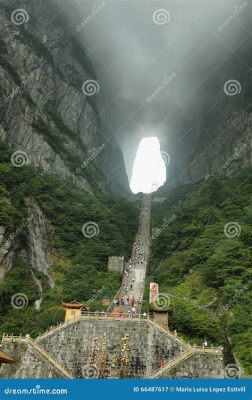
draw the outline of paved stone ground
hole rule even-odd
[[[132,299],[135,300],[136,313],[140,313],[144,290],[146,272],[149,256],[150,223],[151,203],[150,195],[145,195],[144,198],[140,214],[138,230],[133,247],[131,261],[128,262],[127,265],[131,264],[132,266],[128,272],[128,277],[124,274],[120,291],[117,295],[116,300],[123,298],[129,298],[129,305],[121,305],[112,307],[114,312],[119,312],[128,313],[128,309],[132,307]],[[138,263],[136,259],[140,257],[144,257],[143,263]]]

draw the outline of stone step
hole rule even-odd
[[[27,340],[28,343],[38,352],[51,364],[66,378],[71,379],[75,378],[59,364],[53,357],[32,339],[33,338],[28,337]]]
[[[165,373],[167,373],[172,369],[176,367],[194,354],[195,354],[195,352],[193,348],[190,349],[181,354],[177,357],[166,364],[157,371],[152,375],[148,378],[153,379],[155,379],[160,377]]]
[[[28,344],[35,350],[45,359],[59,372],[65,377],[63,378],[73,379],[73,376],[67,371],[44,349],[29,336],[24,337],[20,336],[13,336],[3,335],[2,343],[3,342],[4,343],[13,342],[14,340],[17,342],[24,342]]]

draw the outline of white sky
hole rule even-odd
[[[151,193],[152,191],[156,191],[159,187],[163,185],[166,179],[166,168],[165,163],[162,157],[160,150],[159,140],[155,137],[149,137],[141,140],[138,148],[134,163],[132,176],[130,184],[130,187],[133,193],[143,192],[144,193]]]

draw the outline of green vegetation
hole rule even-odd
[[[44,174],[43,172],[28,165],[20,168],[14,167],[10,161],[11,153],[5,144],[0,143],[0,226],[5,226],[7,230],[7,236],[16,231],[27,218],[27,212],[24,199],[30,195],[34,198],[48,219],[51,233],[52,259],[53,263],[51,270],[56,283],[54,289],[50,289],[46,278],[42,277],[42,284],[44,291],[41,311],[36,311],[34,307],[34,301],[39,298],[38,289],[32,279],[28,263],[25,257],[17,257],[13,267],[4,280],[0,282],[0,312],[1,316],[0,333],[26,334],[28,332],[35,336],[42,332],[49,326],[63,320],[64,313],[60,304],[61,300],[68,301],[75,300],[88,303],[92,311],[105,309],[100,300],[105,297],[112,298],[120,286],[121,277],[116,273],[107,271],[107,260],[110,255],[124,255],[127,259],[131,253],[132,239],[137,231],[138,209],[129,200],[116,197],[104,198],[102,203],[95,197],[82,190],[78,189],[69,181],[64,180],[57,176]],[[90,220],[99,225],[99,235],[87,239],[82,233],[82,225]],[[24,293],[29,301],[28,306],[21,309],[16,309],[11,306],[11,297],[17,293]],[[17,244],[22,250],[28,246],[26,227],[17,236]],[[36,270],[36,276],[41,280],[41,275]]]
[[[171,319],[171,329],[176,329],[192,342],[201,344],[204,337],[212,344],[223,343],[224,330],[231,339],[235,354],[242,363],[247,372],[252,373],[252,345],[251,324],[252,320],[251,311],[252,304],[251,285],[251,273],[252,205],[251,197],[252,189],[252,168],[244,168],[236,177],[219,179],[215,175],[206,181],[196,185],[186,185],[170,192],[162,193],[166,198],[162,205],[153,205],[152,215],[154,227],[160,227],[175,214],[176,218],[168,224],[152,242],[152,255],[149,267],[149,281],[155,281],[159,283],[161,292],[169,294],[173,308],[173,315]],[[226,224],[235,222],[233,230]]]

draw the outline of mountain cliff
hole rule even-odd
[[[120,279],[119,274],[107,272],[107,260],[110,255],[129,256],[131,242],[137,228],[138,199],[134,199],[130,193],[121,150],[106,127],[101,123],[96,104],[96,93],[90,94],[94,87],[99,88],[94,69],[83,48],[74,35],[68,32],[67,23],[63,16],[64,5],[62,1],[27,1],[9,0],[0,2],[0,89],[1,93],[0,126],[0,275],[0,298],[1,330],[38,333],[52,323],[62,318],[61,300],[89,301],[91,309],[102,308],[101,297],[110,297],[117,289]],[[22,321],[17,317],[22,308]]]
[[[176,139],[169,137],[169,145],[166,138],[162,138],[162,146],[170,155],[170,162],[167,166],[167,185],[172,186],[187,183],[196,183],[215,173],[220,173],[224,175],[231,175],[241,168],[252,164],[252,136],[251,132],[252,112],[252,79],[251,68],[252,62],[249,36],[243,41],[238,53],[233,54],[216,67],[198,90],[199,104],[190,108],[190,117],[181,120],[179,124],[171,125],[176,135]]]
[[[95,92],[92,96],[87,90],[93,90],[92,82],[98,85],[93,67],[83,48],[73,34],[67,32],[67,24],[61,13],[62,5],[57,9],[55,2],[45,1],[5,1],[0,3],[1,11],[0,21],[2,29],[0,39],[1,53],[0,57],[1,103],[1,118],[0,135],[11,147],[14,151],[21,152],[24,162],[29,162],[47,172],[70,178],[77,186],[91,192],[125,192],[128,188],[122,153],[110,134],[102,124],[95,104]]]

